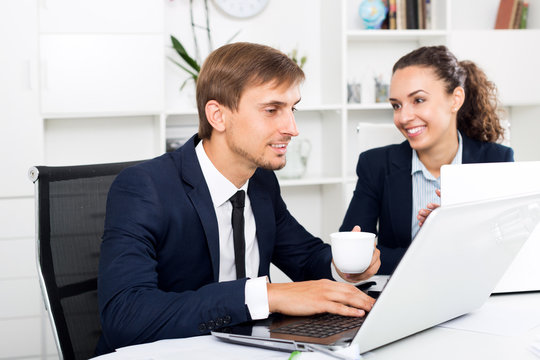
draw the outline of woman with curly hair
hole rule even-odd
[[[503,138],[503,130],[501,126],[496,87],[479,67],[471,61],[460,61],[444,46],[430,46],[417,49],[399,59],[393,67],[389,100],[394,110],[394,124],[407,140],[402,143],[369,150],[360,154],[357,166],[358,182],[340,230],[350,230],[357,224],[364,231],[377,233],[381,262],[379,274],[391,274],[397,265],[427,216],[440,202],[440,169],[442,165],[451,164],[513,161],[513,149],[496,143]]]

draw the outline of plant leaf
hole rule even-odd
[[[188,82],[188,81],[193,80],[194,80],[195,84],[196,84],[197,79],[193,76],[189,76],[191,77],[186,78],[182,84],[180,88],[180,90],[184,90],[183,89]]]
[[[226,44],[229,44],[241,31],[241,29],[237,31],[232,37],[227,40]]]
[[[198,76],[198,74],[189,69],[172,58],[170,57],[168,57],[169,60],[174,63],[188,73],[191,77],[195,79],[195,81],[197,80]]]
[[[307,56],[303,56],[302,58],[301,56],[300,63],[300,68],[304,68],[303,67],[307,61]]]
[[[194,70],[198,73],[200,71],[200,67],[194,59],[190,56],[188,54],[178,39],[177,39],[172,35],[170,36],[172,44],[175,50],[186,63]]]
[[[192,78],[190,77],[186,79],[185,79],[180,88],[180,90],[183,90],[188,81]]]

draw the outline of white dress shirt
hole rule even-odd
[[[257,277],[260,263],[255,221],[249,197],[247,193],[249,180],[239,189],[217,170],[205,152],[202,140],[196,147],[196,154],[209,190],[216,214],[218,226],[220,255],[219,264],[219,282],[236,280],[236,273],[232,223],[231,219],[232,213],[232,205],[229,200],[237,191],[242,190],[246,192],[244,213],[245,223],[245,259],[247,280],[245,288],[245,302],[248,307],[252,320],[268,318],[269,308],[266,283],[267,283],[267,276]]]

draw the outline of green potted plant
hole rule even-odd
[[[291,52],[287,54],[295,63],[299,65],[300,68],[304,68],[303,67],[307,61],[307,57],[308,56],[304,55],[299,58],[298,57],[298,51],[296,48],[291,51]]]
[[[168,56],[169,60],[170,60],[190,75],[183,83],[180,88],[181,91],[185,86],[188,81],[192,79],[195,83],[197,82],[200,69],[199,63],[191,56],[187,52],[184,47],[178,39],[172,35],[170,35],[171,40],[173,48],[180,57],[184,62],[183,64]]]
[[[179,56],[179,61],[169,56],[167,58],[188,74],[188,78],[185,79],[180,88],[182,91],[188,82],[188,81],[193,80],[196,85],[201,67],[201,59],[199,51],[198,40],[196,34],[196,27],[205,30],[207,37],[209,51],[213,51],[212,39],[208,11],[208,0],[204,0],[205,16],[206,22],[205,26],[196,25],[194,20],[193,7],[193,1],[190,1],[190,16],[195,56],[190,56],[179,39],[172,35],[170,36],[172,47]],[[298,57],[298,51],[295,47],[291,52],[287,54],[290,58],[302,68],[308,59],[305,55],[299,58]],[[229,43],[240,33],[240,29],[226,42]]]

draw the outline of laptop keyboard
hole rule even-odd
[[[323,314],[277,328],[270,330],[274,333],[288,334],[300,336],[323,338],[357,327],[360,327],[366,317],[349,317],[332,314]]]

